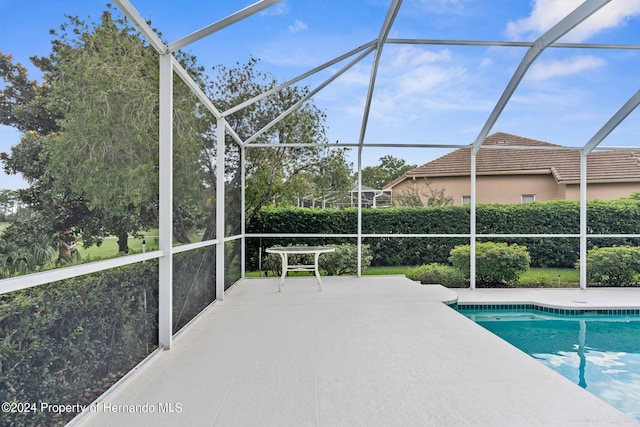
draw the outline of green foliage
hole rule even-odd
[[[363,233],[389,234],[390,238],[366,238],[364,243],[370,246],[372,257],[371,266],[419,265],[433,261],[445,263],[452,247],[469,241],[464,238],[415,238],[393,237],[395,233],[468,233],[469,211],[466,207],[447,206],[438,208],[411,208],[369,209],[363,210]],[[247,233],[304,233],[353,234],[357,233],[357,209],[350,208],[339,210],[321,209],[285,208],[275,209],[269,208],[261,210],[254,221],[247,226]],[[257,256],[259,247],[266,248],[271,246],[303,243],[310,245],[338,245],[344,243],[354,243],[354,239],[346,238],[268,238],[254,239],[248,238],[246,247],[249,269],[258,269]]]
[[[27,245],[20,245],[15,242],[6,239],[0,238],[0,279],[28,273],[38,271],[51,264],[56,251],[46,242],[36,243],[31,243]]]
[[[346,159],[346,149],[329,145],[326,136],[325,113],[308,100],[273,126],[264,127],[304,98],[309,92],[308,87],[287,86],[233,114],[226,117],[230,127],[234,129],[242,140],[253,138],[258,142],[277,144],[308,144],[308,146],[270,147],[264,148],[257,146],[246,148],[243,160],[246,172],[245,205],[245,221],[250,224],[261,208],[278,203],[289,204],[300,195],[326,196],[330,192],[348,192],[350,184],[348,177],[352,168]],[[214,104],[224,111],[280,85],[274,77],[257,69],[258,60],[252,57],[246,65],[230,68],[220,65],[213,68],[217,75],[206,90]],[[240,149],[227,132],[225,173],[227,184],[225,198],[228,204],[239,209],[242,180],[240,174]],[[212,212],[203,238],[213,238],[215,234],[215,217]],[[215,188],[215,167],[210,167],[208,184]],[[229,234],[239,234],[240,225],[238,221]]]
[[[0,402],[49,402],[59,404],[89,404],[109,387],[121,376],[135,366],[157,346],[157,263],[149,261],[137,265],[110,270],[7,294],[0,295]],[[62,425],[70,419],[58,419],[51,413],[8,413],[0,413],[0,425]]]
[[[127,236],[156,223],[155,215],[158,190],[158,57],[154,50],[148,46],[124,19],[115,17],[108,11],[103,13],[99,23],[88,24],[76,18],[68,17],[69,23],[61,27],[54,44],[52,56],[56,78],[51,80],[52,97],[62,100],[60,107],[63,117],[59,122],[61,131],[52,138],[47,149],[50,154],[49,168],[76,194],[89,194],[89,206],[92,211],[96,209],[109,213],[109,218],[102,218],[110,227],[109,233],[121,237],[120,250],[127,253]]]
[[[530,268],[530,256],[526,247],[515,244],[509,245],[505,243],[487,242],[476,242],[476,277],[480,283],[485,285],[508,284],[516,282],[520,274]],[[461,271],[468,279],[470,276],[470,245],[462,245],[454,248],[451,252],[449,260],[453,266]]]
[[[418,281],[423,284],[439,284],[446,287],[453,288],[465,287],[468,286],[467,280],[461,271],[451,266],[435,263],[430,263],[432,264],[423,265],[409,269],[406,274],[406,277],[412,280]]]
[[[380,164],[376,166],[369,166],[362,168],[361,174],[362,178],[362,185],[376,189],[382,189],[386,185],[406,172],[416,167],[415,165],[407,164],[405,160],[396,158],[391,155],[386,155],[379,158]]]
[[[588,277],[589,281],[595,283],[605,286],[621,286],[636,285],[638,282],[638,276],[640,273],[640,247],[633,247],[626,246],[622,247],[612,247],[598,248],[589,250],[587,255]]]
[[[54,246],[73,243],[76,236],[82,235],[86,245],[99,244],[106,233],[104,226],[109,215],[103,211],[89,209],[87,198],[71,190],[70,186],[49,167],[50,159],[49,147],[55,134],[47,136],[38,135],[35,131],[29,131],[21,138],[20,143],[12,148],[12,155],[3,158],[5,172],[12,174],[20,173],[31,183],[29,188],[18,190],[18,198],[29,208],[23,210],[22,215],[14,215],[10,218],[12,225],[2,234],[13,240],[20,241],[20,245],[39,245],[43,237]]]
[[[4,84],[0,84],[0,124],[15,127],[22,132],[35,131],[42,135],[46,135],[57,130],[56,120],[60,117],[51,107],[49,95],[51,87],[46,84],[40,84],[35,80],[29,79],[27,69],[20,64],[14,64],[12,56],[0,53],[0,80]],[[38,61],[34,61],[36,66]]]
[[[0,279],[16,275],[20,275],[43,270],[52,267],[56,252],[54,248],[56,244],[43,225],[32,219],[25,220],[20,218],[15,218],[13,222],[0,233]]]
[[[335,246],[336,250],[333,252],[321,255],[319,262],[320,268],[328,275],[357,275],[357,271],[358,259],[357,246],[352,244],[342,244]],[[368,268],[372,260],[372,256],[368,245],[362,245],[361,268],[363,273]]]
[[[436,207],[374,209],[363,209],[363,233],[389,235],[389,237],[364,238],[364,242],[370,246],[372,253],[372,266],[419,265],[435,262],[446,265],[451,250],[456,246],[470,242],[468,238],[460,237],[445,238],[427,237],[423,238],[393,237],[398,234],[469,234],[469,206],[442,206]],[[579,234],[579,203],[572,201],[552,201],[510,205],[477,205],[477,232],[484,234]],[[262,209],[247,229],[247,233],[312,233],[355,234],[357,230],[357,210],[352,208],[341,210],[284,209]],[[591,233],[618,233],[631,234],[640,233],[640,203],[634,199],[620,199],[608,201],[588,201],[588,226]],[[579,238],[539,238],[491,238],[492,241],[526,246],[530,254],[532,267],[561,268],[573,268],[579,258]],[[258,246],[264,248],[279,244],[293,244],[302,242],[315,245],[349,243],[348,238],[308,238],[302,239],[265,238],[247,240],[247,254],[250,268],[257,268]],[[589,238],[588,246],[640,245],[640,240],[632,238]]]
[[[43,224],[47,224],[51,234],[80,236],[86,244],[99,243],[106,234],[120,236],[120,252],[128,251],[126,236],[156,224],[158,189],[158,55],[112,6],[108,5],[99,22],[88,24],[75,17],[68,16],[66,22],[53,32],[52,51],[48,57],[34,57],[30,59],[42,73],[42,84],[29,80],[22,66],[12,64],[10,56],[0,54],[0,93],[0,107],[3,123],[25,132],[23,139],[12,151],[11,155],[2,153],[6,173],[20,173],[31,182],[30,188],[21,191],[20,199],[35,210]],[[208,123],[198,109],[200,103],[180,78],[174,78],[174,181],[176,185],[174,211],[176,239],[188,244],[189,227],[202,226],[203,216],[199,209],[208,196],[202,177],[209,159],[204,142]],[[202,81],[203,68],[197,66],[193,57],[177,52],[176,57],[196,80]]]

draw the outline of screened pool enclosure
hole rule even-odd
[[[565,147],[580,152],[580,226],[571,234],[532,233],[524,235],[500,234],[481,234],[477,232],[476,203],[477,157],[487,136],[491,133],[538,58],[551,51],[581,51],[615,52],[624,55],[637,55],[640,44],[558,42],[562,38],[609,4],[621,3],[625,0],[586,0],[532,41],[437,38],[395,38],[395,34],[407,34],[395,26],[403,8],[416,6],[392,0],[382,20],[376,23],[377,35],[356,46],[344,46],[335,41],[334,50],[343,52],[296,75],[269,91],[224,110],[209,99],[203,90],[175,56],[177,51],[188,49],[192,44],[208,42],[210,51],[216,50],[215,34],[229,31],[258,15],[268,22],[278,0],[260,1],[167,44],[147,22],[144,15],[137,10],[135,1],[115,0],[115,4],[157,53],[159,60],[159,222],[158,250],[1,280],[2,294],[57,282],[64,286],[71,281],[108,271],[122,272],[123,280],[128,280],[126,270],[129,266],[157,266],[157,272],[146,271],[155,283],[144,297],[144,306],[157,304],[158,347],[169,349],[176,331],[209,304],[224,299],[225,290],[244,275],[246,240],[274,236],[270,234],[247,234],[245,227],[245,157],[253,150],[268,150],[283,146],[275,142],[266,142],[260,137],[294,111],[357,69],[360,77],[367,75],[366,90],[362,93],[360,120],[351,124],[357,137],[354,141],[338,141],[330,147],[349,148],[357,155],[358,187],[362,189],[363,154],[370,150],[391,153],[400,148],[411,150],[416,154],[436,150],[450,150],[468,146],[469,141],[439,141],[430,136],[432,128],[424,128],[422,141],[400,141],[380,142],[371,133],[372,122],[384,125],[384,118],[372,116],[372,107],[386,91],[378,93],[379,72],[385,65],[385,53],[390,47],[409,46],[424,49],[444,46],[466,52],[476,49],[509,49],[509,56],[517,52],[518,59],[513,60],[510,78],[505,80],[502,90],[474,131],[470,169],[470,221],[468,233],[459,234],[433,234],[428,231],[418,234],[385,234],[364,232],[362,206],[359,202],[357,226],[350,234],[309,234],[292,232],[278,237],[311,238],[348,238],[358,245],[359,259],[363,242],[398,238],[432,239],[463,238],[471,243],[471,288],[475,287],[475,243],[478,239],[505,238],[577,239],[580,243],[580,287],[587,288],[586,254],[588,238],[640,238],[639,230],[630,230],[625,234],[593,234],[589,232],[587,217],[587,159],[594,150],[640,150],[640,146],[613,146],[605,144],[607,138],[631,114],[640,101],[640,91],[633,93],[616,107],[608,119],[598,122],[598,130],[579,145]],[[215,238],[178,246],[173,244],[175,144],[180,129],[174,121],[175,86],[187,87],[202,109],[215,118],[215,194],[222,195],[230,191],[227,175],[229,144],[235,144],[236,166],[242,173],[242,184],[236,189],[241,206],[229,206],[223,197],[215,197]],[[303,98],[278,115],[251,137],[242,139],[227,119],[233,114],[293,85],[310,81],[314,84]],[[228,253],[237,255],[239,267],[230,269]],[[337,14],[359,13],[345,2],[344,10],[331,12]],[[205,283],[204,288],[195,289],[185,285],[197,281]],[[186,300],[197,294],[197,304],[187,307]],[[639,83],[633,70],[628,70],[629,81]],[[149,342],[143,354],[155,345],[149,336]],[[615,83],[600,80],[592,84],[605,85]],[[288,148],[306,144],[287,143]],[[252,27],[243,25],[242,32]]]

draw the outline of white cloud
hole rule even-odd
[[[289,28],[290,32],[295,33],[306,30],[308,25],[304,22],[299,20],[295,20],[294,24],[290,25]]]
[[[537,81],[550,79],[556,77],[578,74],[584,71],[601,67],[606,65],[606,60],[589,55],[579,55],[561,60],[541,60],[533,65],[527,76]]]
[[[274,5],[260,12],[261,15],[268,16],[272,16],[285,15],[289,13],[289,9],[288,5],[284,2],[282,2]]]
[[[482,69],[488,68],[494,65],[494,61],[490,58],[486,57],[482,59],[479,66]]]
[[[537,37],[549,29],[581,4],[584,0],[535,0],[531,13],[528,17],[509,22],[506,29],[507,36],[511,38],[520,39]],[[640,0],[616,0],[606,5],[601,9],[567,34],[563,39],[565,41],[580,42],[604,30],[624,25],[630,18],[640,15]]]
[[[454,58],[453,54],[449,49],[431,50],[410,46],[405,46],[393,50],[389,49],[385,50],[377,80],[371,112],[371,117],[380,121],[402,123],[428,115],[427,111],[451,111],[483,109],[487,106],[480,102],[470,102],[470,98],[475,98],[468,82],[468,70]]]
[[[409,46],[403,46],[398,49],[391,62],[395,69],[404,70],[408,68],[419,66],[426,64],[431,64],[441,62],[450,62],[452,58],[451,52],[447,49],[436,52],[417,48]]]

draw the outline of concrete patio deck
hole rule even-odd
[[[264,426],[351,426],[484,426],[639,426],[637,422],[510,345],[442,303],[459,297],[454,291],[438,286],[423,286],[397,275],[380,277],[325,277],[321,293],[312,278],[288,279],[282,293],[278,293],[278,279],[246,279],[235,285],[221,302],[215,304],[174,340],[172,350],[161,352],[139,368],[126,382],[97,402],[97,412],[75,421],[82,426]],[[460,299],[508,297],[477,290],[462,290]],[[597,293],[576,291],[561,298],[582,301]]]

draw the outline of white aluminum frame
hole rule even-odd
[[[247,237],[343,237],[356,238],[358,246],[358,274],[361,274],[362,238],[416,237],[433,238],[461,237],[468,238],[471,244],[471,288],[475,288],[475,243],[478,237],[565,237],[580,239],[580,287],[586,288],[586,254],[588,237],[640,237],[640,234],[596,235],[587,233],[587,158],[592,151],[600,149],[618,149],[614,147],[600,148],[599,144],[640,104],[640,91],[633,95],[607,123],[581,148],[559,147],[580,150],[580,228],[577,234],[478,234],[476,230],[476,193],[477,169],[476,158],[480,149],[490,149],[502,147],[482,147],[483,142],[531,65],[546,48],[624,49],[639,50],[640,45],[561,43],[555,41],[612,0],[587,0],[534,42],[460,40],[392,39],[388,38],[403,1],[393,0],[376,39],[347,52],[225,112],[220,112],[197,84],[172,56],[175,51],[276,4],[280,0],[262,0],[169,44],[165,44],[128,0],[114,0],[116,5],[157,52],[160,58],[159,152],[160,214],[160,250],[17,277],[0,281],[0,294],[153,259],[158,259],[160,271],[159,343],[166,349],[170,348],[172,337],[171,311],[172,275],[172,254],[216,245],[216,260],[217,300],[224,299],[224,242],[240,239],[242,246],[242,276],[244,276],[244,248]],[[376,81],[377,72],[384,46],[388,43],[399,44],[424,44],[470,46],[506,46],[527,47],[527,51],[481,130],[473,143],[470,169],[471,191],[470,231],[463,234],[362,234],[362,208],[361,187],[362,151],[364,147],[376,147],[459,148],[468,145],[434,144],[369,144],[365,142],[368,119]],[[276,146],[276,144],[254,144],[257,137],[373,52],[373,59],[358,143],[341,143],[338,147],[358,147],[357,162],[359,196],[357,231],[352,234],[247,234],[244,225],[244,191],[245,175],[244,161],[247,148]],[[177,247],[172,247],[172,194],[173,190],[172,169],[173,132],[172,119],[173,93],[172,86],[174,73],[183,80],[217,121],[216,239]],[[244,142],[229,125],[225,117],[271,94],[352,57],[351,61],[301,100]],[[224,174],[225,137],[227,133],[239,145],[242,162],[242,194],[241,235],[225,237]],[[286,144],[286,146],[301,146],[309,144]]]

